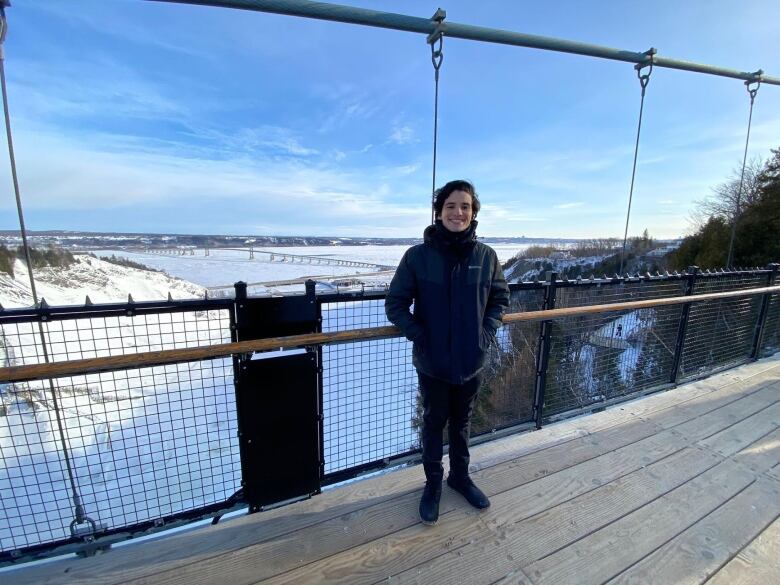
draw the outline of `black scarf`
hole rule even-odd
[[[437,219],[434,226],[429,227],[425,232],[430,232],[431,239],[444,251],[450,251],[457,257],[461,259],[468,255],[476,244],[476,230],[478,222],[474,219],[466,230],[459,232],[453,232],[444,227],[442,220]]]

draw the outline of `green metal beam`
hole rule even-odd
[[[150,0],[158,2],[178,3],[248,10],[325,20],[412,32],[428,35],[436,31],[436,23],[429,19],[348,6],[302,0]],[[502,44],[583,55],[638,64],[648,64],[648,55],[643,51],[639,52],[617,49],[596,45],[484,27],[448,22],[444,22],[441,27],[447,37]],[[653,66],[675,69],[751,81],[761,80],[762,84],[780,85],[780,78],[764,75],[761,71],[749,72],[663,57],[654,55]]]

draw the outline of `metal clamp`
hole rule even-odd
[[[430,45],[439,40],[446,30],[446,26],[444,23],[446,16],[446,11],[440,8],[438,8],[435,14],[429,19],[435,23],[435,29],[427,36],[427,41]]]
[[[73,538],[80,538],[88,542],[93,540],[98,530],[96,522],[87,516],[75,519],[70,523],[70,531]]]
[[[753,73],[753,79],[745,81],[745,85],[749,95],[752,104],[756,96],[757,92],[760,87],[763,74],[763,70],[760,69]],[[754,83],[756,87],[751,87]]]
[[[635,65],[635,69],[642,88],[644,90],[649,82],[649,79],[653,69],[654,57],[657,53],[657,48],[652,47],[645,52],[645,60],[642,62]],[[649,66],[647,73],[643,74],[642,69]]]
[[[438,73],[443,60],[443,37],[446,30],[446,26],[443,21],[446,17],[446,13],[443,9],[439,8],[431,18],[432,21],[436,23],[434,31],[428,35],[427,40],[431,47],[431,57],[434,69]]]

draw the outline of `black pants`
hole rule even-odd
[[[422,447],[424,468],[427,480],[441,480],[443,476],[442,460],[443,452],[443,430],[448,421],[450,472],[456,475],[467,475],[470,458],[468,445],[470,436],[471,418],[481,382],[481,374],[461,385],[451,384],[428,376],[418,372],[419,383],[423,408]]]

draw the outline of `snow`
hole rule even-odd
[[[230,250],[210,249],[207,257],[202,250],[193,250],[194,255],[174,255],[146,252],[132,252],[124,250],[94,250],[97,256],[121,256],[157,269],[163,270],[170,275],[185,279],[204,287],[216,287],[229,286],[238,281],[250,283],[275,281],[311,277],[336,276],[349,276],[356,273],[369,274],[374,271],[365,268],[286,262],[270,262],[267,255],[258,252],[265,251],[277,254],[287,253],[296,255],[327,258],[337,260],[357,261],[387,266],[397,266],[408,246],[318,246],[276,247],[264,249],[254,249],[255,259],[250,259],[249,250]],[[500,261],[504,262],[529,246],[525,244],[489,244],[497,253]],[[368,280],[378,284],[389,283],[392,273]]]
[[[411,343],[401,338],[344,344],[323,347],[323,399],[326,473],[386,458],[418,447],[418,438],[412,422],[416,413],[417,377],[411,362]],[[323,305],[323,331],[327,332],[388,325],[382,301],[328,303]]]
[[[166,299],[169,292],[174,299],[204,297],[205,291],[203,287],[178,278],[173,278],[161,272],[145,271],[118,265],[85,255],[75,256],[77,262],[66,268],[56,268],[50,267],[34,270],[36,289],[39,299],[44,298],[49,305],[83,305],[87,295],[95,303],[126,301],[131,293],[135,301]],[[0,271],[0,303],[5,307],[27,307],[33,305],[27,266],[18,259],[14,266],[14,277]]]
[[[231,359],[214,360],[57,379],[53,388],[46,382],[7,384],[0,388],[4,416],[0,416],[0,495],[4,504],[0,513],[0,549],[7,550],[68,537],[73,508],[53,396],[56,389],[63,432],[78,489],[88,516],[102,526],[115,527],[150,520],[225,500],[238,489],[240,478]],[[230,342],[228,315],[224,310],[124,317],[112,317],[44,322],[42,326],[50,356],[55,360],[84,358]],[[42,351],[37,324],[3,324],[0,356],[4,366],[40,362]]]

